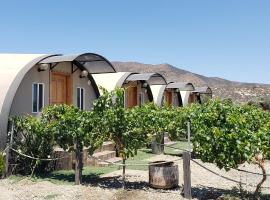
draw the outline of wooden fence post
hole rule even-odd
[[[183,154],[183,170],[184,186],[184,197],[188,199],[192,199],[191,190],[191,176],[190,163],[190,159],[191,157],[190,152],[186,151],[184,151]]]
[[[191,190],[191,171],[190,167],[191,151],[191,135],[190,126],[190,122],[187,122],[187,126],[188,140],[188,150],[183,152],[183,169],[184,187],[184,197],[188,199],[192,199]]]

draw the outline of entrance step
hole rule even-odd
[[[95,149],[95,153],[101,152],[104,151],[114,151],[115,149],[115,144],[114,143],[110,141],[107,141],[103,143],[101,147],[96,150]]]
[[[87,165],[85,166],[93,165],[91,166],[95,165],[93,166],[99,166],[98,163],[104,161],[115,157],[116,156],[116,152],[114,151],[103,151],[95,153],[94,153],[92,157],[88,157],[85,164]]]
[[[109,141],[107,141],[103,143],[101,147],[96,150],[93,155],[93,157],[90,157],[87,148],[84,148],[83,155],[83,160],[84,166],[99,166],[99,162],[111,159],[116,157],[115,146],[114,142]],[[64,159],[61,159],[54,162],[54,166],[53,168],[57,170],[69,170],[74,169],[75,165],[75,156],[74,152],[67,152],[62,149],[58,147],[54,147],[54,157],[64,157]]]
[[[168,142],[163,143],[168,146],[176,144],[178,142],[170,141]]]
[[[167,143],[171,141],[168,136],[164,136],[164,143]]]
[[[122,161],[122,158],[118,157],[113,157],[115,158],[106,159],[108,160],[98,162],[97,165],[100,167],[104,167],[111,166],[114,164],[112,163],[117,163]]]

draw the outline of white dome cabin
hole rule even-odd
[[[100,55],[92,53],[84,53],[86,54],[70,55],[53,55],[31,54],[0,54],[0,134],[0,149],[5,148],[6,139],[8,128],[8,117],[14,115],[22,115],[29,114],[34,116],[38,116],[44,107],[54,104],[65,104],[78,106],[81,109],[90,110],[93,102],[100,94],[92,75],[98,73],[114,73],[115,69],[107,59]]]
[[[212,91],[210,87],[206,86],[202,87],[195,87],[195,89],[192,93],[192,97],[196,102],[200,103],[204,103],[208,101],[210,99],[212,99]]]
[[[159,106],[163,105],[167,105],[175,107],[179,107],[187,105],[189,103],[187,98],[194,89],[194,87],[192,83],[175,82],[171,82],[166,85],[155,85],[151,86],[155,103]]]
[[[102,87],[109,91],[111,91],[116,88],[119,87],[125,88],[125,107],[130,108],[136,106],[142,105],[145,103],[153,101],[153,95],[151,90],[151,86],[156,85],[166,85],[167,83],[165,78],[161,75],[157,73],[142,73],[122,72],[118,72],[116,73],[94,74],[93,77],[97,85]]]

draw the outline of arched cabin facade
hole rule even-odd
[[[44,107],[54,104],[65,104],[77,106],[81,109],[90,110],[93,102],[100,94],[92,75],[96,73],[114,73],[115,69],[107,59],[100,55],[92,53],[84,53],[86,54],[70,55],[51,55],[29,54],[0,54],[0,71],[1,69],[0,79],[0,148],[4,148],[8,129],[8,117],[15,115],[29,115],[38,116]]]
[[[193,84],[189,83],[177,82],[170,82],[169,84],[165,85],[157,85],[151,86],[152,92],[153,90],[153,95],[155,103],[160,106],[163,105],[167,105],[175,107],[180,107],[188,104],[188,99],[186,98],[185,97],[186,94],[190,94],[190,92],[194,90],[194,88]]]
[[[152,85],[166,85],[166,81],[164,77],[161,75],[157,73],[142,73],[120,72],[116,72],[118,73],[110,74],[97,74],[93,75],[93,77],[98,86],[101,86],[109,91],[110,91],[118,87],[126,88],[125,89],[125,107],[130,108],[136,106],[142,105],[145,103],[154,101],[153,100],[153,96],[151,88]]]

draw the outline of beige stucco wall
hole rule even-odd
[[[52,55],[30,54],[0,54],[0,72],[1,70],[0,77],[0,149],[4,149],[6,145],[6,141],[8,120],[12,102],[16,93],[17,89],[25,75],[33,66],[41,60]]]
[[[174,88],[173,90],[173,106],[175,107],[179,107],[179,100],[180,94],[179,96],[175,90]]]
[[[85,89],[85,110],[89,110],[92,108],[93,104],[93,101],[98,98],[97,97],[93,88],[91,84],[89,86],[90,80],[87,78],[79,78],[80,74],[80,70],[77,70],[77,71],[73,73],[73,103],[76,107],[77,98],[77,94],[76,93],[77,87],[81,87]]]
[[[44,106],[49,106],[49,70],[40,72],[38,72],[38,68],[39,67],[35,66],[29,70],[24,77],[17,91],[13,100],[11,108],[10,115],[21,115],[26,114],[39,115],[32,113],[32,85],[34,82],[41,83],[45,84],[44,93]],[[85,110],[90,110],[92,106],[93,101],[96,99],[96,95],[92,86],[88,84],[89,78],[80,78],[80,70],[78,70],[72,74],[73,86],[73,105],[77,106],[76,105],[76,98],[77,96],[76,91],[77,87],[81,87],[85,89]],[[71,62],[63,62],[65,63],[60,63],[52,70],[59,72],[67,73],[71,74]]]
[[[44,91],[44,96],[45,96],[44,100],[44,104],[46,107],[49,103],[49,70],[42,72],[38,72],[38,68],[39,67],[35,66],[29,70],[24,77],[16,92],[11,106],[10,115],[15,115],[32,114],[32,85],[34,83],[44,83],[45,86]]]

